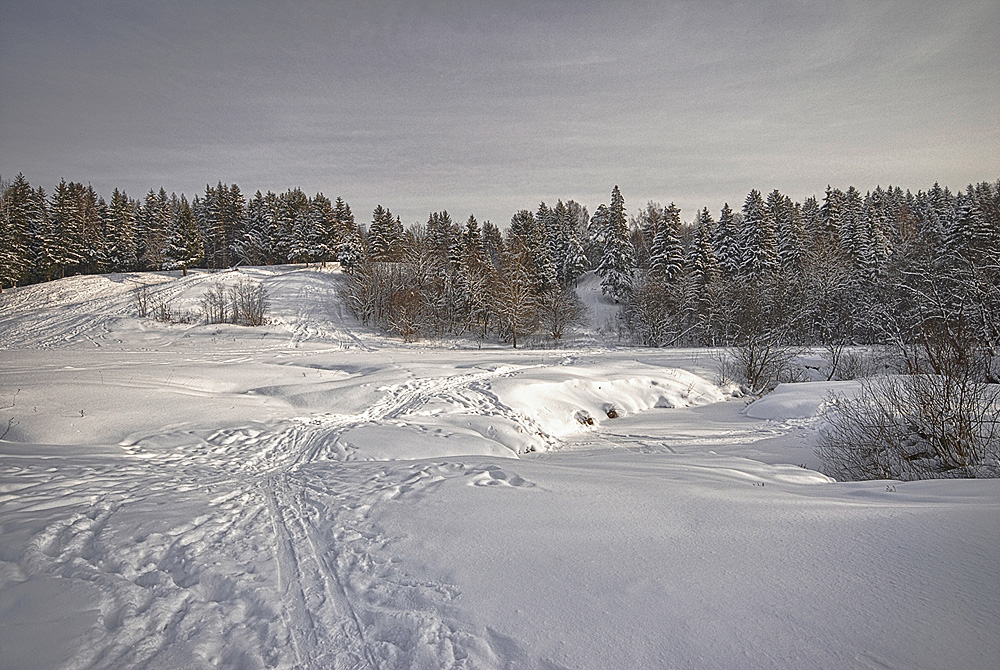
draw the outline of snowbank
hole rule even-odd
[[[832,396],[843,396],[852,397],[858,392],[860,385],[858,381],[844,381],[842,382],[811,382],[791,384],[780,384],[770,393],[754,401],[746,410],[746,416],[753,418],[779,421],[793,418],[805,418],[821,415]]]

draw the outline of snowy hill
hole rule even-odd
[[[401,344],[358,326],[338,295],[339,271],[286,266],[232,271],[75,277],[0,294],[0,434],[0,519],[0,668],[762,668],[993,668],[1000,651],[1000,481],[836,483],[819,473],[812,449],[826,385],[785,386],[748,409],[717,388],[711,351],[618,348],[612,328],[614,309],[591,276],[578,289],[590,309],[590,324],[563,349],[515,350],[500,346]],[[262,328],[163,322],[136,317],[136,285],[178,316],[196,313],[209,286],[262,281],[271,297],[270,323]]]

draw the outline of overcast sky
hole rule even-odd
[[[294,187],[346,199],[362,224],[381,203],[409,224],[445,208],[458,220],[474,214],[504,225],[516,210],[574,198],[593,211],[618,183],[631,213],[650,200],[677,203],[686,221],[703,205],[717,213],[724,201],[738,208],[750,189],[778,189],[799,201],[832,185],[867,189],[892,184],[917,191],[938,181],[955,189],[1000,175],[1000,0],[686,2],[522,1],[281,2],[0,0],[0,176],[9,179],[19,172],[48,191],[62,178],[91,184],[106,197],[116,185],[139,198],[151,187],[195,195],[218,181],[239,184],[245,193]]]

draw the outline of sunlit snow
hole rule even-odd
[[[784,385],[749,407],[716,384],[717,355],[707,350],[640,349],[617,346],[613,308],[586,277],[579,292],[591,306],[591,324],[557,347],[541,341],[526,349],[456,340],[404,344],[357,325],[337,293],[343,277],[335,268],[284,266],[233,271],[75,277],[0,293],[0,434],[0,522],[0,668],[994,668],[1000,653],[1000,486],[997,480],[838,483],[821,474],[813,448],[830,389],[850,394],[855,383]],[[271,297],[270,324],[262,328],[197,324],[198,301],[210,285],[242,278],[264,282]],[[134,316],[133,291],[138,282],[196,322],[167,324]]]

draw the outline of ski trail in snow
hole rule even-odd
[[[28,525],[43,514],[47,522],[34,532],[17,564],[0,566],[24,579],[64,578],[91,585],[100,595],[99,626],[81,647],[69,668],[96,668],[218,665],[289,668],[502,667],[512,645],[496,650],[488,632],[473,630],[450,610],[458,592],[449,584],[412,579],[394,558],[392,539],[383,536],[370,512],[379,503],[420,496],[447,479],[465,477],[470,485],[528,487],[532,484],[495,466],[472,466],[455,463],[343,462],[336,438],[354,427],[409,417],[431,403],[444,402],[472,413],[509,413],[486,389],[490,379],[515,374],[527,366],[501,366],[462,374],[422,378],[384,387],[381,398],[359,414],[313,416],[269,426],[216,430],[204,436],[193,430],[153,435],[119,446],[119,456],[52,460],[26,456],[20,466],[5,458],[3,480],[18,482],[0,494],[5,518]],[[150,521],[150,511],[162,508],[171,512]]]
[[[312,531],[299,512],[301,503],[292,497],[287,476],[272,476],[262,483],[278,541],[275,554],[286,622],[298,667],[378,668],[365,643],[363,630],[342,585],[335,565],[328,560],[324,551],[314,540]]]

